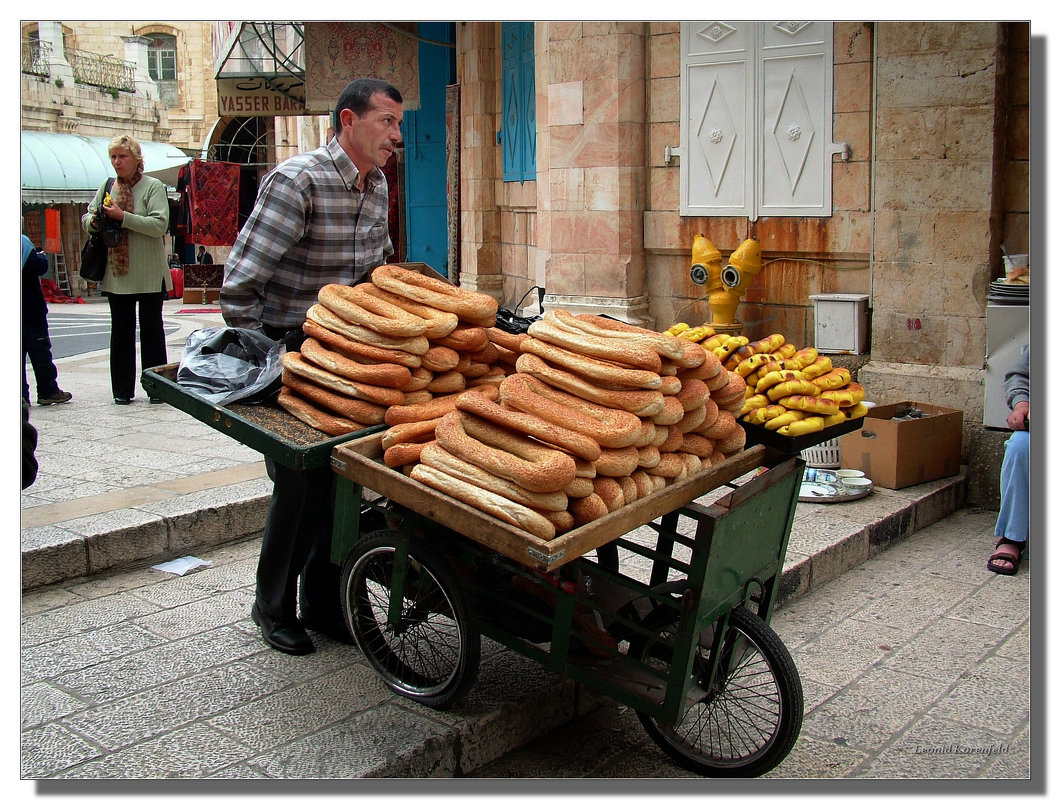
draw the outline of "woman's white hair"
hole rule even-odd
[[[108,147],[108,153],[112,155],[113,150],[118,147],[127,149],[137,161],[140,173],[144,170],[144,164],[141,147],[137,141],[133,137],[126,135],[119,135],[110,140]]]

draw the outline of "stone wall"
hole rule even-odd
[[[72,31],[71,46],[78,49],[122,59],[126,58],[122,36],[162,34],[175,36],[177,49],[177,72],[179,84],[179,105],[167,109],[168,125],[172,133],[168,143],[184,149],[200,151],[207,135],[218,117],[217,86],[214,80],[210,22],[191,21],[169,22],[123,21],[81,21],[64,23],[64,28]]]
[[[761,218],[754,223],[743,217],[680,217],[679,210],[680,160],[666,158],[665,148],[680,146],[680,26],[678,22],[649,23],[648,50],[648,199],[644,218],[650,315],[658,328],[680,321],[695,325],[713,319],[702,289],[689,278],[690,250],[694,234],[704,234],[727,257],[749,236],[759,241],[765,266],[750,285],[736,313],[745,335],[755,338],[777,331],[799,347],[813,344],[814,321],[811,295],[822,293],[870,293],[869,249],[871,231],[869,189],[872,23],[842,22],[834,23],[834,141],[846,141],[852,150],[848,161],[837,157],[832,166],[833,216],[826,218]]]

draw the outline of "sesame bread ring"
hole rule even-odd
[[[717,405],[710,397],[703,405],[689,412],[685,413],[684,417],[676,426],[684,434],[697,431],[713,418],[715,417],[719,410]]]
[[[279,405],[292,415],[307,425],[313,428],[331,436],[338,436],[362,430],[366,426],[330,413],[296,394],[287,386],[282,386],[277,396],[277,401]]]
[[[564,491],[569,498],[581,498],[586,497],[594,492],[594,480],[595,476],[588,478],[581,476],[576,476],[566,487]]]
[[[621,487],[623,492],[626,504],[632,503],[638,499],[638,489],[636,483],[629,475],[628,477],[614,477]]]
[[[540,357],[530,353],[523,353],[514,364],[517,371],[535,376],[547,384],[588,401],[613,409],[618,409],[632,413],[640,417],[649,417],[662,411],[665,404],[660,390],[648,389],[633,390],[604,388],[582,376],[553,366]]]
[[[722,408],[726,408],[743,402],[746,394],[747,386],[744,379],[740,376],[734,373],[730,373],[730,379],[726,385],[718,390],[712,391],[710,397],[714,401]]]
[[[349,380],[372,384],[378,386],[400,389],[410,382],[412,374],[409,368],[391,363],[366,364],[332,350],[327,349],[317,340],[308,337],[301,345],[300,352],[307,361]]]
[[[689,346],[693,343],[600,315],[584,314],[574,315],[564,310],[557,310],[553,313],[560,322],[588,334],[632,343],[647,344],[654,349],[663,357],[682,367],[695,366],[701,361],[693,361],[700,358]]]
[[[337,332],[324,327],[308,317],[304,322],[302,328],[305,335],[316,340],[331,350],[365,363],[388,363],[401,365],[410,369],[421,367],[421,356],[400,350],[375,346],[348,338]]]
[[[417,392],[426,388],[434,378],[434,373],[431,371],[422,367],[411,369],[411,376],[409,381],[404,385],[398,388],[407,394]]]
[[[604,447],[625,447],[637,441],[642,431],[642,424],[638,416],[625,411],[607,408],[549,386],[536,377],[523,373],[516,373],[505,378],[500,387],[500,395],[502,403],[578,432],[589,435]]]
[[[452,332],[444,337],[432,339],[432,345],[447,347],[462,353],[471,353],[480,351],[486,348],[489,343],[487,328],[459,322]]]
[[[668,452],[674,452],[680,450],[683,442],[683,432],[678,426],[674,425],[667,426],[668,434],[662,444],[657,446],[659,451],[663,453]]]
[[[727,455],[731,455],[739,452],[744,449],[746,441],[746,433],[744,429],[740,424],[737,424],[730,434],[714,443],[714,451]]]
[[[417,464],[409,474],[411,478],[509,524],[517,527],[545,541],[554,539],[556,533],[554,524],[538,512],[481,487],[474,485],[427,465]]]
[[[455,286],[447,282],[392,264],[384,264],[373,269],[371,276],[372,283],[390,292],[438,309],[456,314],[461,321],[485,327],[493,327],[496,323],[497,301],[489,296]]]
[[[661,365],[661,358],[657,351],[647,345],[627,340],[620,341],[606,337],[589,334],[577,328],[567,326],[559,322],[554,312],[547,312],[545,316],[531,324],[528,329],[528,334],[533,337],[568,350],[634,368],[657,372]]]
[[[524,333],[513,334],[495,326],[487,329],[488,338],[494,344],[517,354],[521,353],[521,343],[528,335]]]
[[[541,510],[538,512],[551,522],[555,529],[556,537],[571,530],[574,526],[574,519],[571,513],[567,510],[556,512],[552,512]]]
[[[719,410],[715,418],[711,422],[707,421],[705,425],[696,432],[714,441],[723,439],[731,435],[739,424],[731,413],[725,410]]]
[[[699,343],[689,343],[694,345],[700,350],[701,356],[701,360],[698,366],[680,370],[678,374],[681,380],[689,378],[695,378],[703,381],[707,381],[717,376],[721,371],[725,369],[717,356]]]
[[[365,425],[377,425],[384,422],[385,407],[366,401],[356,400],[316,384],[291,372],[282,370],[282,384],[293,390],[296,395],[329,413]]]
[[[499,365],[490,367],[486,372],[479,376],[466,379],[467,388],[471,388],[483,384],[491,384],[498,387],[507,374],[506,370]]]
[[[459,362],[461,354],[457,350],[442,346],[432,345],[421,357],[421,366],[437,373],[453,370]]]
[[[418,303],[402,296],[387,291],[372,283],[365,282],[355,286],[363,292],[385,301],[423,319],[426,325],[425,336],[430,339],[446,336],[455,328],[459,321],[456,314],[440,310],[422,303]]]
[[[671,425],[679,422],[685,416],[685,411],[679,399],[674,395],[666,395],[664,398],[664,408],[662,412],[650,419],[657,425]]]
[[[659,464],[662,455],[660,450],[654,445],[645,446],[638,449],[638,467],[643,469],[655,467]]]
[[[429,392],[436,395],[459,393],[463,391],[467,388],[465,376],[461,373],[454,370],[436,374],[426,387]]]
[[[432,400],[434,396],[430,392],[426,390],[418,390],[410,392],[404,392],[405,396],[404,405],[409,406],[424,403]]]
[[[683,435],[683,441],[679,450],[682,452],[695,455],[701,458],[705,458],[710,457],[714,449],[713,442],[706,437],[695,433],[688,433]]]
[[[404,402],[404,393],[397,389],[382,387],[351,380],[324,369],[303,358],[299,352],[287,352],[280,358],[283,368],[311,382],[354,399],[367,401],[382,406],[398,405]]]
[[[585,460],[594,461],[599,458],[601,451],[599,444],[591,437],[528,413],[518,411],[498,404],[479,393],[469,391],[460,394],[456,401],[456,409],[474,414],[496,424],[532,437],[553,446],[561,448]]]
[[[445,450],[483,469],[512,481],[522,487],[535,492],[562,491],[576,475],[576,461],[568,454],[531,440],[525,436],[502,428],[473,415],[455,410],[441,418],[436,428],[436,438]]]
[[[400,424],[392,426],[383,432],[381,436],[381,447],[385,450],[397,444],[430,442],[435,440],[434,430],[438,423],[437,419],[427,420]]]
[[[610,512],[600,496],[594,492],[585,498],[575,498],[570,500],[568,510],[573,517],[575,526],[580,526],[598,519]]]
[[[595,487],[595,492],[603,501],[609,511],[614,511],[624,506],[626,502],[624,492],[621,486],[615,478],[603,476],[596,479],[594,483]]]
[[[681,381],[682,387],[677,396],[686,413],[703,406],[710,396],[710,391],[705,383],[698,379],[686,379]]]
[[[569,498],[564,491],[545,493],[537,493],[526,490],[514,483],[488,472],[469,462],[463,460],[442,448],[436,441],[425,446],[420,456],[420,462],[462,480],[483,488],[528,507],[540,511],[566,511]]]
[[[676,453],[663,453],[658,465],[652,468],[649,468],[645,471],[652,476],[659,476],[671,481],[677,480],[685,474],[685,467],[682,458]]]
[[[598,459],[594,460],[597,476],[628,476],[638,467],[639,455],[638,449],[632,446],[621,448],[603,448]]]
[[[679,455],[683,462],[685,471],[685,475],[690,476],[699,472],[703,469],[702,464],[702,459],[694,454],[681,452]]]
[[[557,366],[585,377],[590,380],[611,384],[630,389],[660,389],[662,385],[661,377],[655,371],[620,366],[611,362],[578,353],[559,346],[550,344],[531,336],[522,343],[522,353],[532,353]]]
[[[722,369],[711,378],[704,380],[711,393],[714,393],[728,385],[731,379],[732,374],[725,369]]]
[[[389,426],[394,426],[402,423],[420,421],[439,418],[450,412],[455,410],[456,394],[439,396],[420,404],[392,406],[387,409],[383,421]],[[499,394],[496,386],[479,386],[474,389],[495,400]]]
[[[391,446],[383,451],[383,460],[385,465],[391,468],[397,468],[418,463],[420,460],[422,451],[428,443],[424,442],[421,443],[399,443]]]
[[[359,287],[336,284],[329,284],[322,287],[318,295],[318,301],[329,310],[350,322],[390,336],[407,337],[422,336],[428,327],[423,319],[368,293]]]
[[[654,443],[657,436],[657,427],[651,418],[641,420],[642,427],[640,437],[633,444],[637,447],[643,447]]]
[[[353,340],[382,348],[404,351],[420,356],[430,347],[429,342],[424,336],[402,337],[383,334],[367,327],[347,321],[318,302],[308,309],[306,317],[319,325]]]

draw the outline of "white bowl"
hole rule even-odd
[[[837,476],[842,480],[846,478],[863,478],[865,475],[863,471],[851,469],[838,469],[836,472]]]
[[[870,479],[861,477],[850,477],[846,478],[842,478],[841,482],[844,486],[861,489],[864,488],[871,487],[873,482]]]

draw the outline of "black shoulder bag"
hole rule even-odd
[[[122,229],[118,223],[100,215],[103,219],[96,222],[98,228],[97,232],[90,234],[81,252],[81,261],[79,273],[84,280],[93,283],[101,282],[104,276],[108,257],[108,249],[119,244],[122,234]],[[115,179],[110,178],[104,186],[104,194],[109,192]]]

